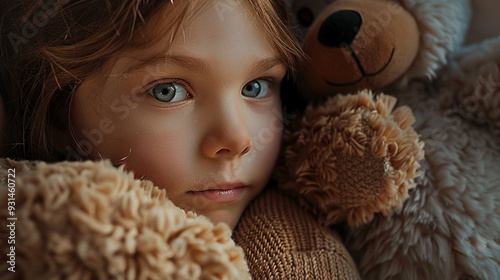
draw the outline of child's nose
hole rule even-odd
[[[224,107],[206,118],[210,124],[206,134],[202,141],[202,151],[205,156],[209,158],[228,158],[240,157],[249,152],[252,146],[251,135],[243,113],[235,108]]]

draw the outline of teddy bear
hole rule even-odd
[[[0,279],[251,279],[242,251],[231,238],[231,230],[224,224],[215,225],[205,218],[178,208],[167,198],[165,190],[160,190],[149,181],[134,179],[133,174],[124,172],[124,166],[114,167],[109,160],[97,162],[65,162],[51,163],[28,161],[15,161],[5,158],[0,160],[0,215],[4,221],[1,230],[2,261]]]
[[[363,279],[500,279],[500,193],[500,37],[494,37],[466,47],[463,42],[470,20],[471,8],[468,0],[363,0],[307,1],[289,1],[289,9],[296,23],[296,31],[309,58],[302,70],[299,92],[310,102],[299,125],[289,133],[284,166],[280,186],[292,193],[328,227],[347,220],[344,236],[348,250],[352,253]],[[360,103],[349,106],[342,104],[346,98],[360,97],[364,95],[370,112],[380,112],[374,103],[392,96],[395,107],[393,119],[400,124],[401,110],[412,110],[414,118],[407,116],[404,128],[410,126],[419,136],[422,143],[402,144],[388,138],[387,153],[382,153],[383,157],[391,156],[396,150],[414,150],[424,144],[424,154],[407,152],[400,155],[420,160],[414,187],[403,189],[408,195],[386,211],[352,211],[352,207],[360,207],[359,199],[354,199],[356,194],[364,197],[372,192],[373,186],[363,184],[366,180],[365,172],[374,172],[372,162],[365,157],[377,157],[377,145],[362,146],[382,128],[371,125],[359,125],[372,120],[368,113],[355,115]],[[344,165],[352,156],[357,157],[357,165]],[[344,117],[347,108],[353,112],[353,118]]]

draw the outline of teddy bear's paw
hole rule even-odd
[[[356,225],[370,221],[377,212],[387,214],[396,209],[407,196],[408,190],[415,185],[413,180],[418,174],[419,161],[423,158],[423,144],[411,127],[414,121],[411,109],[404,107],[393,110],[397,99],[382,94],[375,98],[370,91],[363,91],[356,95],[343,96],[339,95],[328,99],[322,106],[308,107],[302,120],[301,129],[288,136],[285,140],[285,166],[280,169],[278,179],[282,188],[300,194],[299,199],[316,214],[323,223],[329,225],[347,219],[349,224]]]
[[[42,162],[36,163],[0,160],[0,182],[15,171],[15,188],[6,188],[7,184],[0,185],[0,217],[5,221],[12,217],[8,211],[8,198],[15,198],[15,234],[15,275],[15,279],[215,279],[251,279],[242,251],[231,239],[231,230],[224,224],[214,225],[206,219],[176,207],[166,196],[166,192],[155,187],[151,182],[134,179],[132,174],[124,172],[122,168],[114,168],[109,161],[46,164]],[[7,234],[0,237],[2,256],[12,251],[7,242]],[[2,269],[10,265],[8,260],[3,262]]]

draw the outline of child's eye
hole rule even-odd
[[[261,79],[257,79],[251,81],[244,86],[242,90],[242,94],[247,97],[256,98],[262,98],[268,95],[270,91],[269,88],[269,82],[265,80]]]
[[[166,102],[164,103],[173,102],[189,99],[189,95],[187,91],[183,85],[175,82],[168,83],[159,83],[150,88],[147,92],[151,96],[157,100],[161,102]]]

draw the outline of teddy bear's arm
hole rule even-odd
[[[0,248],[2,252],[0,268],[2,272],[0,279],[195,279],[251,279],[241,249],[235,245],[231,238],[231,230],[224,224],[214,225],[206,219],[176,207],[166,196],[165,191],[153,186],[152,182],[134,179],[132,174],[111,165],[110,161],[94,162],[64,162],[49,164],[42,162],[20,162],[0,158],[0,220],[15,223],[15,232],[0,235]],[[16,273],[8,272],[11,263],[3,259],[12,251],[16,254],[13,261]],[[14,220],[7,220],[11,217],[7,204],[10,200],[15,202]],[[16,243],[8,243],[7,238],[14,233]]]

